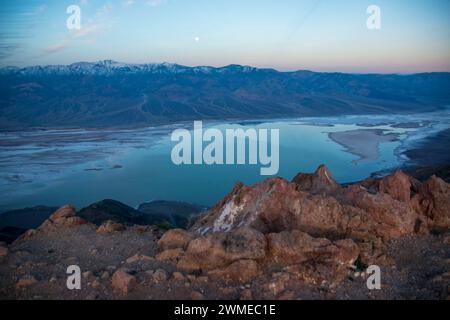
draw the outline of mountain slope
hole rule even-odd
[[[432,73],[408,75],[361,75],[334,73],[318,73],[307,71],[281,72],[271,69],[259,69],[246,66],[232,65],[220,68],[206,67],[187,67],[174,64],[125,64],[112,61],[103,61],[95,63],[80,62],[66,66],[38,66],[19,69],[11,67],[0,69],[0,124],[3,128],[40,126],[135,126],[198,119],[252,118],[295,116],[319,116],[324,115],[431,111],[450,104],[450,73]]]

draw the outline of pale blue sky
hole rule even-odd
[[[366,72],[397,72],[404,73],[428,71],[450,71],[450,1],[445,0],[218,0],[28,0],[2,0],[0,11],[0,65],[68,64],[79,61],[93,61],[107,59],[133,63],[170,62],[188,65],[206,65],[221,66],[233,63],[286,70],[307,69],[321,71]],[[82,12],[82,30],[72,32],[66,28],[66,8],[72,4],[80,5]],[[371,31],[366,28],[367,8],[371,3],[381,7],[382,29],[378,31]]]

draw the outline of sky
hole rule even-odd
[[[2,0],[0,6],[0,66],[22,66],[54,64],[68,64],[81,61],[94,61],[110,59],[130,63],[155,63],[166,62],[192,66],[204,65],[219,66],[238,64],[273,68],[284,71],[304,69],[318,71],[365,73],[408,73],[434,71],[450,71],[450,0],[216,0]],[[369,30],[366,24],[369,15],[366,10],[371,4],[380,7],[381,30]],[[70,15],[66,11],[69,5],[78,5],[81,11],[81,29],[69,30],[66,23]]]

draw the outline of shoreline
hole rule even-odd
[[[410,160],[411,165],[425,166],[450,164],[450,128],[442,130],[431,136],[426,137],[420,141],[413,147],[403,152]]]

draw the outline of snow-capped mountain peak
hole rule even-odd
[[[9,67],[1,68],[0,73],[5,74],[39,75],[66,74],[104,75],[113,75],[117,73],[137,73],[168,74],[198,73],[208,74],[216,73],[218,74],[241,73],[254,72],[263,69],[258,69],[250,66],[232,65],[221,67],[202,66],[190,67],[167,62],[159,63],[137,64],[124,63],[111,60],[102,60],[94,62],[78,62],[67,65],[55,65],[37,66],[23,67],[25,68]]]

